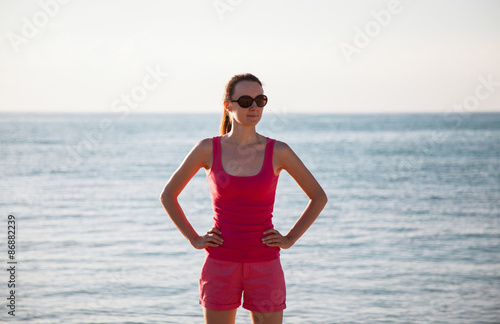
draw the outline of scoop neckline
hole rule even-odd
[[[270,140],[267,136],[266,138],[266,144],[265,148],[264,159],[260,170],[257,174],[249,176],[238,176],[230,174],[225,170],[222,161],[222,154],[221,141],[221,137],[219,137],[219,160],[221,168],[223,172],[231,177],[240,178],[250,178],[259,176],[263,171],[265,167],[267,156],[268,147]]]

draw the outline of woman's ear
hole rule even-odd
[[[225,101],[223,102],[224,108],[226,111],[230,111],[229,106],[229,102]]]

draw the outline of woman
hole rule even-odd
[[[226,86],[221,132],[222,136],[200,140],[171,177],[164,188],[160,199],[169,216],[180,231],[196,249],[206,249],[206,256],[200,279],[200,303],[204,309],[205,323],[234,323],[237,309],[241,304],[241,298],[243,292],[243,307],[251,312],[252,323],[282,323],[285,300],[285,283],[279,257],[279,249],[288,249],[299,239],[315,220],[327,202],[326,194],[312,175],[287,144],[264,137],[256,132],[256,126],[261,118],[267,98],[263,93],[262,83],[253,74],[240,74],[233,77]],[[205,235],[199,235],[190,224],[177,200],[178,195],[202,166],[206,171],[214,212],[214,225]],[[272,227],[272,213],[278,174],[285,169],[298,183],[310,200],[299,219],[285,236]]]

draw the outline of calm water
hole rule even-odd
[[[281,252],[288,292],[284,323],[500,323],[500,114],[442,115],[297,115],[274,112],[264,117],[258,130],[265,135],[285,141],[294,149],[324,187],[329,197],[329,204],[313,226],[293,248]],[[158,200],[163,185],[195,143],[202,138],[217,135],[219,115],[4,115],[0,116],[0,214],[2,232],[6,232],[8,214],[17,216],[17,322],[40,323],[202,323],[202,310],[198,303],[198,278],[204,255],[203,251],[193,249],[172,224]],[[284,233],[291,227],[307,203],[306,197],[287,173],[281,173],[274,216],[274,225]],[[211,226],[211,208],[204,172],[200,171],[181,195],[180,201],[194,227],[201,233]],[[7,313],[7,271],[0,271],[0,322],[14,321]],[[2,234],[0,241],[1,269],[6,267],[6,235]],[[239,309],[237,323],[249,323],[248,311]]]

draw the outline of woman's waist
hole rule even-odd
[[[224,245],[228,247],[237,248],[246,248],[259,247],[266,246],[262,243],[262,239],[264,236],[263,232],[274,227],[272,222],[267,222],[262,224],[250,225],[237,225],[220,222],[215,221],[213,226],[221,231],[222,234],[220,235],[224,240]]]
[[[224,199],[224,201],[220,198],[212,200],[214,216],[223,219],[233,219],[254,221],[258,222],[268,218],[272,217],[274,206],[274,199],[264,203],[245,204],[239,203],[234,201],[228,202]]]

